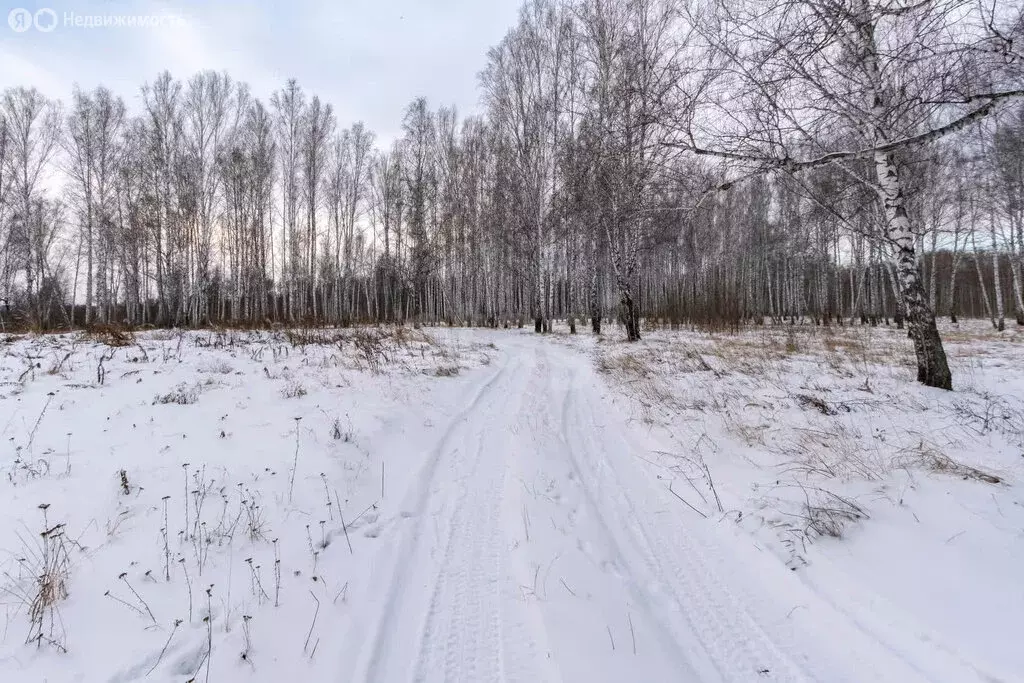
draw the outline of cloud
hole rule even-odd
[[[155,0],[112,0],[88,3],[48,1],[63,23],[64,14],[140,16],[174,15],[184,20],[155,27],[83,28],[60,24],[52,33],[16,33],[0,26],[0,88],[15,85],[34,85],[49,96],[67,99],[75,82],[87,89],[103,83],[124,97],[134,111],[138,109],[140,86],[166,68],[182,80],[202,69],[227,70],[235,79],[247,82],[256,96],[266,99],[290,77],[296,77],[309,95],[316,94],[334,106],[342,126],[362,119],[385,141],[399,133],[403,109],[414,96],[427,96],[433,104],[456,104],[464,114],[477,108],[477,73],[483,68],[487,48],[498,41],[515,19],[519,0],[350,0],[344,3],[321,0],[299,0],[291,3],[187,1],[173,5]]]

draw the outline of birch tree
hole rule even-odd
[[[563,30],[562,9],[550,0],[528,0],[521,10],[518,23],[488,55],[488,66],[481,77],[492,123],[514,153],[514,188],[521,197],[520,208],[515,215],[520,231],[530,239],[531,312],[537,333],[547,330],[544,300],[545,284],[550,278],[549,217],[555,185],[555,152],[559,106],[563,85],[562,60],[567,32]]]
[[[318,96],[314,95],[302,118],[300,151],[302,170],[302,191],[305,204],[306,218],[305,254],[301,257],[304,261],[303,269],[308,279],[303,291],[303,301],[308,300],[310,304],[307,310],[316,318],[318,309],[317,302],[317,247],[319,236],[317,225],[318,212],[322,204],[321,190],[327,169],[328,143],[334,131],[336,123],[331,105],[323,103]]]
[[[907,209],[906,187],[898,157],[908,150],[952,135],[991,114],[1002,103],[1023,94],[1016,83],[1007,86],[979,76],[989,55],[976,47],[984,37],[976,4],[955,0],[910,4],[872,0],[837,0],[823,4],[806,0],[792,0],[767,8],[723,0],[697,22],[718,72],[700,87],[706,102],[680,126],[679,147],[697,154],[716,157],[735,169],[739,176],[775,171],[794,173],[833,163],[857,173],[856,161],[870,162],[872,173],[861,179],[874,187],[884,214],[884,240],[892,252],[917,358],[919,381],[929,386],[952,389],[952,378],[918,265],[915,229]]]
[[[300,269],[299,205],[301,192],[301,162],[302,124],[306,105],[304,93],[295,79],[289,79],[283,89],[272,96],[271,104],[275,119],[275,131],[280,151],[279,155],[281,176],[282,230],[280,245],[281,279],[283,283],[286,314],[289,320],[294,320],[299,308],[296,285]]]
[[[114,249],[114,240],[109,227],[113,225],[115,209],[115,186],[123,155],[122,135],[125,122],[125,105],[106,88],[100,87],[91,93],[75,89],[72,110],[68,118],[65,148],[68,160],[68,174],[72,180],[82,222],[82,240],[84,244],[86,276],[85,323],[93,322],[94,278],[99,281],[101,290],[100,303],[101,319],[105,319],[110,304],[108,291],[104,283]],[[96,233],[99,226],[107,226],[105,233],[97,245]],[[97,248],[101,253],[98,274],[94,264]]]
[[[51,222],[40,194],[49,164],[57,149],[60,134],[61,114],[59,106],[46,98],[35,88],[16,87],[7,89],[0,100],[0,110],[6,125],[9,149],[6,158],[11,190],[10,247],[14,249],[16,262],[25,276],[25,295],[31,324],[36,327],[42,323],[38,292],[46,273],[40,270],[45,263],[45,254],[39,250],[50,244],[50,239],[42,233],[48,231]]]
[[[182,305],[183,287],[183,269],[181,263],[182,225],[178,185],[183,155],[183,127],[181,109],[182,85],[165,70],[153,82],[142,87],[142,97],[146,112],[145,131],[145,153],[148,157],[146,167],[150,186],[147,191],[154,200],[154,215],[150,224],[153,235],[156,289],[158,308],[156,324],[176,323]]]
[[[404,321],[405,309],[402,304],[404,271],[403,248],[403,222],[405,213],[406,197],[402,173],[404,165],[404,146],[401,140],[395,140],[388,152],[378,153],[373,160],[371,213],[373,222],[383,232],[384,252],[376,267],[375,280],[382,291],[380,297],[382,301],[381,311],[384,321]]]
[[[374,136],[362,122],[357,122],[337,135],[333,142],[331,157],[331,169],[327,178],[328,203],[333,234],[335,272],[340,279],[336,284],[336,315],[349,319],[353,313],[351,302],[352,283],[355,275],[354,264],[357,226],[367,210],[367,198],[371,178],[372,156]],[[390,219],[385,224],[385,232],[391,232]],[[385,168],[380,171],[386,175],[389,169]],[[385,241],[389,242],[390,235],[385,235]],[[391,251],[388,243],[386,251]]]
[[[1001,224],[1001,237],[1009,258],[1017,325],[1024,325],[1024,225],[1024,108],[1018,108],[997,122],[992,133],[989,164],[993,174],[992,186],[995,202],[994,210],[998,213]]]
[[[434,109],[421,97],[394,115],[404,123],[400,138],[382,150],[364,125],[337,120],[329,103],[290,80],[263,105],[228,74],[205,72],[178,80],[166,71],[144,86],[137,117],[102,89],[75,93],[59,164],[50,137],[58,107],[36,93],[7,91],[0,110],[0,276],[22,324],[83,323],[61,312],[84,301],[87,319],[107,320],[124,309],[127,322],[198,326],[223,321],[255,323],[386,321],[520,326],[531,316],[538,333],[587,311],[594,332],[617,310],[627,339],[639,339],[641,322],[734,329],[751,324],[909,324],[923,383],[952,386],[933,316],[948,303],[950,316],[1023,312],[1020,111],[1008,111],[1024,77],[1019,8],[952,0],[788,0],[774,4],[724,0],[528,0],[511,30],[485,57],[482,113],[468,118],[443,102]]]
[[[0,285],[3,289],[0,299],[4,306],[0,320],[8,316],[10,309],[10,300],[13,284],[12,249],[12,232],[9,220],[12,179],[12,174],[9,162],[10,144],[11,136],[6,114],[3,108],[0,108],[0,265]]]
[[[435,142],[436,130],[433,115],[429,109],[425,98],[417,98],[407,108],[403,124],[405,133],[402,175],[407,199],[407,218],[409,246],[409,266],[415,304],[415,315],[422,317],[428,309],[428,280],[432,272],[434,256],[430,239],[429,220],[430,205],[433,201],[436,181],[433,150]]]
[[[653,185],[667,161],[666,122],[676,112],[674,95],[679,77],[678,15],[675,3],[670,0],[639,0],[623,3],[606,0],[586,0],[578,9],[583,48],[589,66],[587,79],[589,124],[599,210],[598,222],[610,245],[610,256],[628,341],[640,340],[640,312],[635,296],[640,267],[640,250],[648,231]]]

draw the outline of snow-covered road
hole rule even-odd
[[[380,540],[366,584],[352,591],[353,628],[340,644],[341,681],[831,681],[1000,680],[921,633],[905,632],[883,605],[869,604],[839,572],[827,595],[817,591],[708,507],[706,519],[682,504],[644,461],[656,446],[641,425],[624,418],[585,353],[529,336],[504,336],[499,359],[473,382],[463,405],[438,431],[435,444],[405,444],[424,453],[420,470],[394,510],[390,532]]]
[[[896,330],[865,340],[806,331],[793,352],[765,332],[729,338],[690,332],[651,332],[640,345],[563,333],[542,336],[515,330],[370,328],[347,330],[141,333],[128,344],[81,335],[11,337],[0,346],[0,409],[6,453],[0,527],[0,602],[7,624],[0,639],[0,681],[71,683],[304,681],[310,683],[724,681],[1020,682],[1024,595],[1018,572],[1024,561],[1024,419],[1020,345],[1007,340],[951,346],[965,385],[956,395],[921,388],[891,357],[907,343]],[[43,575],[63,582],[65,596],[33,612]],[[862,359],[834,351],[842,341],[862,345]],[[46,570],[52,556],[69,560]]]

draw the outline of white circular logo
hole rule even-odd
[[[29,30],[32,26],[32,13],[23,8],[13,8],[8,15],[8,24],[13,31],[21,33]]]
[[[42,32],[51,32],[57,27],[57,15],[55,11],[49,8],[41,8],[35,12],[34,18],[34,22],[37,29]]]

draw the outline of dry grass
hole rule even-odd
[[[842,353],[852,356],[863,357],[867,352],[868,346],[863,339],[850,336],[841,336],[833,334],[828,334],[823,337],[822,344],[825,350],[830,353]]]
[[[654,372],[650,365],[637,354],[633,353],[624,353],[617,356],[603,355],[598,358],[598,368],[600,372],[617,375],[620,379],[631,380],[638,378],[646,378],[652,376]]]
[[[790,462],[782,467],[783,472],[800,475],[804,478],[824,478],[855,479],[870,481],[879,480],[891,469],[884,451],[876,448],[852,427],[841,423],[834,423],[825,428],[798,428],[793,430],[789,438],[783,439],[779,454],[791,458]]]
[[[708,347],[702,350],[706,355],[718,357],[733,370],[754,375],[762,375],[771,366],[787,359],[798,357],[827,360],[832,369],[862,368],[868,365],[887,365],[913,361],[913,350],[904,336],[886,328],[854,327],[821,327],[799,326],[765,327],[737,335],[707,335]]]
[[[923,388],[916,383],[916,357],[905,331],[894,328],[785,326],[750,328],[735,334],[686,331],[650,333],[640,344],[597,343],[596,367],[662,435],[682,444],[698,443],[708,434],[720,444],[708,460],[709,468],[732,468],[739,479],[726,480],[723,495],[737,522],[753,533],[769,528],[788,566],[795,568],[805,561],[808,546],[823,538],[842,538],[868,517],[868,501],[893,500],[889,491],[895,482],[913,482],[918,471],[995,485],[1018,471],[1012,463],[1024,445],[1024,400],[1007,390],[1024,379],[1024,350],[1000,336],[1000,344],[988,343],[996,336],[981,328],[944,333],[959,390],[952,394]],[[967,444],[984,438],[984,450]]]
[[[785,562],[792,570],[807,564],[805,557],[811,544],[823,538],[841,539],[845,537],[849,528],[869,519],[870,515],[862,504],[853,496],[840,494],[823,487],[799,483],[779,485],[773,489],[777,495],[759,498],[757,507],[762,514],[752,516],[774,530],[786,556]]]
[[[82,334],[83,339],[106,345],[110,347],[117,348],[132,346],[136,344],[135,336],[131,330],[111,324],[97,324],[89,327]]]
[[[749,448],[767,448],[767,434],[770,427],[764,423],[741,419],[731,412],[724,412],[723,417],[723,424],[728,432]]]
[[[308,392],[302,384],[293,380],[289,380],[281,390],[281,396],[286,399],[299,398],[306,396]]]
[[[666,379],[670,378],[672,372],[687,373],[694,372],[700,364],[706,365],[699,355],[691,355],[685,352],[664,356],[656,349],[649,348],[634,351],[598,354],[596,361],[598,371],[608,375],[614,383],[627,387],[627,391],[637,400],[640,410],[640,419],[646,424],[654,423],[667,411],[681,411],[687,409],[683,402],[688,398],[674,392]],[[667,357],[675,361],[668,375],[661,362]]]
[[[211,374],[228,375],[234,373],[234,369],[227,361],[220,360],[218,361],[212,361],[201,365],[197,367],[197,372],[204,374]]]
[[[646,422],[658,417],[671,429],[688,411],[702,413],[694,419],[718,418],[724,430],[749,449],[774,455],[783,473],[804,478],[879,481],[898,468],[913,467],[986,481],[999,478],[957,464],[944,456],[906,458],[906,450],[915,439],[915,414],[952,409],[957,420],[949,422],[980,434],[995,432],[1024,443],[1024,415],[999,399],[983,393],[947,404],[937,404],[913,384],[914,352],[904,333],[894,328],[786,326],[761,328],[735,335],[684,333],[677,336],[650,336],[640,345],[599,344],[596,359],[597,368],[634,399],[641,408]],[[907,391],[893,386],[893,379],[908,383]]]
[[[894,465],[900,467],[912,467],[950,476],[996,485],[1002,483],[1002,478],[974,467],[957,462],[934,445],[921,441],[916,447],[905,449],[894,459]]]
[[[815,488],[813,497],[805,488],[804,519],[805,524],[804,532],[811,539],[815,536],[824,537],[841,538],[847,525],[869,518],[867,512],[853,500],[825,489]]]
[[[57,606],[68,597],[71,566],[64,526],[59,524],[41,532],[42,555],[34,592],[28,609],[31,627],[27,641],[40,644],[46,641],[56,646],[60,649],[64,649],[64,635],[58,633],[59,616],[56,612]]]
[[[953,402],[952,409],[958,423],[975,434],[983,436],[993,433],[1001,434],[1020,446],[1024,447],[1024,411],[1015,407],[1004,397],[985,391],[976,391],[968,398],[961,399]]]
[[[351,341],[371,371],[375,373],[380,373],[382,363],[391,362],[386,341],[387,337],[377,331],[369,330],[358,330],[351,336]]]
[[[981,341],[997,343],[1019,343],[1024,341],[1024,329],[1018,328],[1015,324],[1008,321],[1007,328],[1004,332],[999,332],[991,327],[986,321],[970,321],[980,323],[943,330],[943,338],[946,343],[956,345]]]
[[[66,653],[66,635],[59,611],[60,604],[67,599],[72,565],[70,551],[76,543],[67,537],[65,524],[61,523],[51,525],[48,520],[48,504],[40,504],[43,518],[43,528],[38,537],[31,540],[19,534],[22,540],[22,552],[16,559],[17,571],[4,571],[6,582],[2,592],[24,608],[30,622],[26,642],[38,646],[48,645]]]
[[[183,383],[179,384],[166,394],[159,395],[154,398],[153,405],[191,405],[197,403],[202,392],[206,389],[215,385],[215,381],[211,379],[204,382],[199,382],[191,385]]]

